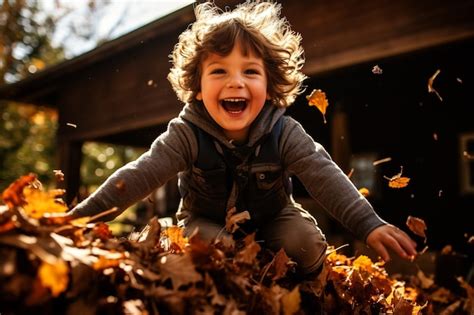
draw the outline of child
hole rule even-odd
[[[121,211],[152,192],[178,173],[182,199],[177,215],[178,221],[188,236],[198,226],[201,238],[214,239],[222,230],[228,210],[234,207],[239,211],[249,210],[251,218],[242,228],[247,231],[256,231],[257,239],[263,241],[263,246],[276,251],[282,248],[296,262],[300,272],[307,275],[317,271],[325,258],[326,241],[314,218],[292,199],[290,175],[297,176],[314,199],[333,216],[376,251],[385,260],[389,260],[388,248],[406,259],[416,254],[415,244],[405,233],[380,219],[367,201],[332,160],[322,146],[314,141],[294,119],[284,115],[285,110],[302,90],[302,82],[305,78],[301,71],[304,61],[300,35],[292,31],[286,19],[280,17],[280,4],[264,2],[245,2],[232,11],[221,12],[211,2],[195,6],[196,22],[181,34],[172,54],[173,66],[168,77],[178,97],[185,105],[178,117],[170,121],[166,132],[160,135],[144,155],[118,170],[94,193],[71,211],[74,216],[94,215],[117,205]],[[125,189],[119,189],[121,183],[125,183]]]

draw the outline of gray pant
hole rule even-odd
[[[327,244],[324,235],[319,228],[315,219],[297,203],[293,203],[284,208],[275,218],[269,218],[268,222],[259,228],[256,235],[257,241],[263,241],[263,246],[275,252],[283,248],[289,257],[297,263],[297,270],[303,274],[309,274],[315,272],[320,267],[324,260]],[[190,235],[198,226],[200,237],[206,240],[210,240],[214,239],[219,235],[226,235],[222,225],[205,218],[191,216],[186,219],[184,235]]]

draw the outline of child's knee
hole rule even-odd
[[[321,266],[325,259],[326,255],[327,243],[324,236],[317,231],[310,233],[295,233],[299,234],[296,238],[294,234],[286,237],[280,247],[283,247],[288,256],[297,263],[296,267],[298,272],[304,274],[313,273]]]
[[[297,269],[300,273],[304,274],[308,274],[316,272],[323,263],[326,257],[326,251],[328,244],[324,239],[318,239],[311,241],[309,238],[305,241],[304,241],[300,247],[299,252],[294,259],[298,264]]]

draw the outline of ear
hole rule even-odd
[[[271,100],[271,97],[269,93],[267,91],[266,95],[267,93],[266,98],[266,100]]]
[[[200,101],[202,101],[202,94],[203,93],[199,92],[197,93],[195,98]]]

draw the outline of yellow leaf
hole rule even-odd
[[[324,92],[318,89],[314,89],[311,93],[310,95],[306,96],[309,105],[312,106],[316,106],[320,111],[323,115],[324,123],[327,123],[325,116],[327,107],[329,106],[328,101]]]
[[[70,224],[76,227],[86,227],[89,222],[91,219],[90,215],[85,217],[79,218],[72,220],[71,220]]]
[[[365,270],[369,272],[372,272],[373,270],[373,263],[369,257],[364,255],[361,255],[354,260],[353,265],[355,268]]]
[[[370,194],[369,190],[367,188],[363,187],[359,189],[359,191],[364,197],[368,197]]]
[[[298,312],[300,308],[301,298],[298,285],[292,291],[287,294],[284,295],[281,299],[282,306],[284,315],[290,315],[294,314]]]
[[[53,297],[57,296],[66,290],[69,281],[68,274],[69,269],[67,263],[62,260],[58,260],[55,264],[51,264],[44,262],[41,264],[38,270],[38,276],[42,284],[45,288],[49,288]]]
[[[24,207],[25,212],[31,217],[38,219],[42,217],[46,213],[65,213],[68,209],[66,205],[57,200],[57,197],[64,194],[64,190],[58,189],[47,191],[43,191],[37,188],[31,187],[24,187],[23,192],[24,198],[26,203]]]

